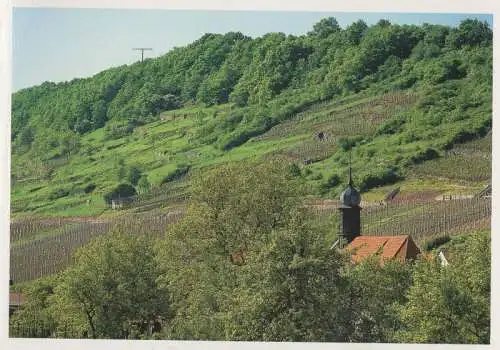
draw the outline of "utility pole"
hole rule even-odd
[[[152,51],[152,48],[134,48],[131,50],[141,51],[141,62],[143,62],[144,56],[144,51]]]

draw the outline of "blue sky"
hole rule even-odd
[[[268,32],[281,32],[298,35],[307,33],[317,21],[324,17],[334,16],[343,27],[361,18],[369,24],[375,24],[381,17],[400,24],[421,24],[425,22],[457,26],[464,18],[477,18],[492,25],[493,15],[443,14],[413,14],[317,12],[253,12],[154,10],[116,9],[89,9],[13,8],[13,90],[36,85],[46,81],[60,82],[78,77],[87,77],[107,68],[131,63],[141,58],[139,53],[131,49],[135,47],[153,47],[153,52],[145,52],[145,57],[154,57],[167,53],[173,46],[183,46],[195,40],[205,33],[225,33],[229,31],[238,31],[253,37],[260,36]]]

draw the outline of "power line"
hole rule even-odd
[[[134,48],[131,50],[141,51],[141,62],[143,62],[144,56],[144,51],[151,51],[154,49],[150,48]]]

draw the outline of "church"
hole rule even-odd
[[[396,259],[402,262],[414,259],[420,254],[420,251],[410,235],[401,235],[389,234],[382,236],[361,236],[361,221],[360,216],[362,208],[360,206],[361,200],[361,196],[358,190],[356,190],[353,184],[351,167],[349,167],[349,173],[348,186],[342,193],[340,197],[340,204],[339,208],[340,213],[339,238],[332,247],[343,249],[351,253],[352,261],[356,263],[360,262],[366,258],[373,255],[380,256],[381,262]]]

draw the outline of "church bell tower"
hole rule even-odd
[[[360,205],[361,199],[360,193],[353,187],[352,174],[351,166],[349,166],[349,173],[348,186],[342,193],[340,197],[340,205],[339,209],[340,213],[340,225],[339,234],[341,242],[341,248],[346,243],[350,243],[354,238],[360,235],[360,213],[361,209]]]

